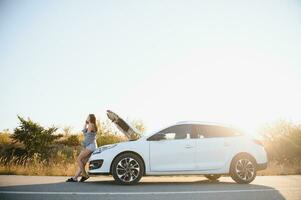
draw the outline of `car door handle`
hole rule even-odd
[[[185,148],[189,149],[194,147],[191,145],[187,145],[186,144]]]

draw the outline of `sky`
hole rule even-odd
[[[296,0],[278,1],[271,0],[233,1],[177,1],[173,0],[131,1],[69,1],[1,0],[0,5],[0,130],[7,129],[13,130],[18,124],[17,115],[31,119],[45,126],[72,127],[74,131],[80,130],[84,121],[89,113],[95,113],[98,119],[106,120],[106,110],[110,109],[128,120],[142,120],[149,131],[180,121],[194,120],[234,125],[250,131],[256,131],[261,125],[282,119],[301,123],[301,2]]]

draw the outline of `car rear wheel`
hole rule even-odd
[[[214,181],[218,180],[221,176],[220,174],[207,174],[209,175],[204,175],[206,178],[212,181]]]
[[[115,158],[112,165],[112,174],[116,183],[118,184],[127,185],[137,184],[140,180],[141,179],[144,172],[144,166],[143,162],[140,157],[132,153],[124,153]]]
[[[251,156],[247,155],[241,155],[234,158],[231,164],[231,167],[230,174],[233,180],[238,183],[243,184],[247,184],[251,182],[255,179],[256,175],[256,161]]]

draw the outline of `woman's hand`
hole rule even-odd
[[[95,130],[94,124],[93,123],[89,123],[88,126],[87,130],[88,128],[88,132],[94,132]]]

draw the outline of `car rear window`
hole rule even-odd
[[[240,136],[241,134],[240,132],[234,129],[229,128],[220,126],[210,125],[195,125],[192,127],[192,131],[191,138],[205,138],[224,137],[229,137]]]

